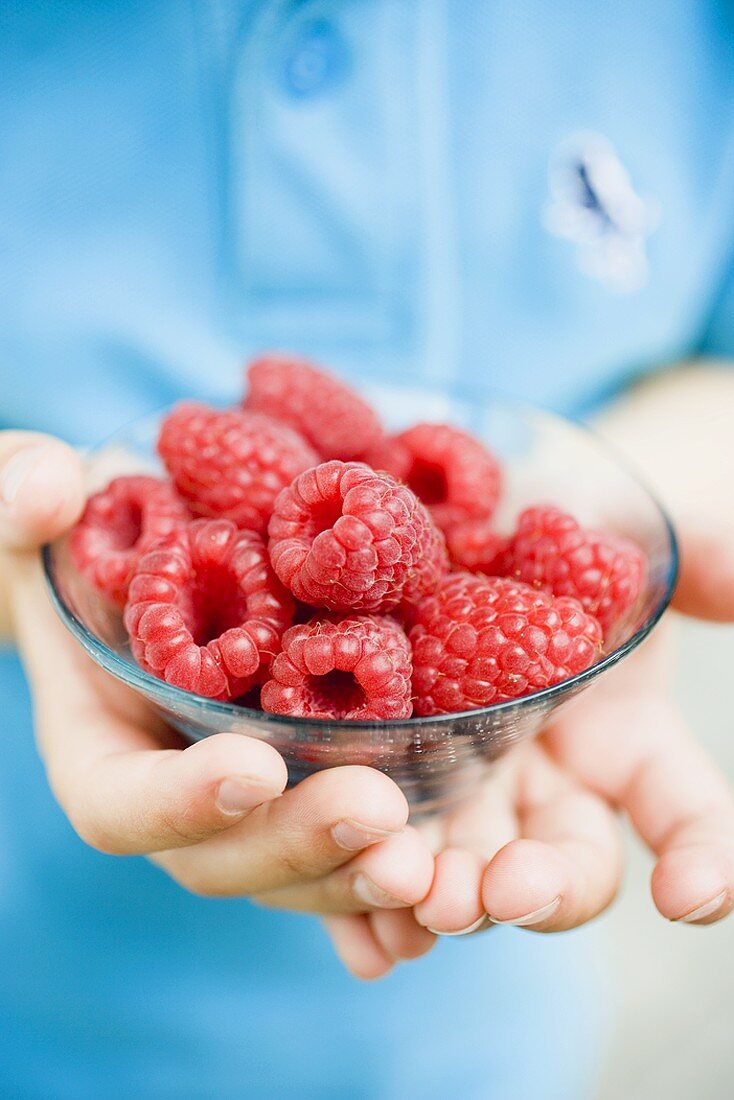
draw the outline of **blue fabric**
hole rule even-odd
[[[695,0],[602,4],[412,0],[71,3],[10,1],[0,15],[0,157],[0,423],[52,430],[76,442],[94,442],[126,421],[186,394],[225,399],[237,391],[241,359],[264,346],[291,346],[341,368],[507,391],[574,413],[590,406],[634,376],[702,346],[732,351],[732,304],[726,276],[732,241],[734,162],[729,6]],[[203,1096],[444,1097],[539,1100],[589,1096],[608,994],[596,982],[594,931],[547,939],[498,930],[468,942],[450,942],[376,986],[358,986],[339,969],[317,921],[189,897],[144,860],[107,858],[85,849],[52,801],[32,745],[28,699],[15,659],[0,661],[4,745],[0,789],[0,1092],[31,1097]],[[640,233],[645,270],[636,289],[623,291],[589,271],[579,240],[548,232],[549,174],[559,149],[576,144],[583,187],[591,134],[609,143],[649,215]],[[617,215],[582,187],[579,198],[609,230]],[[613,241],[628,255],[630,230],[623,217]]]
[[[699,350],[702,355],[726,357],[730,359],[734,352],[734,266],[730,266],[721,284],[720,291],[716,298],[714,305],[703,332]]]

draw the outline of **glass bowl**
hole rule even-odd
[[[527,697],[482,709],[436,717],[378,723],[326,722],[275,716],[237,704],[209,700],[168,685],[143,671],[132,659],[121,620],[87,584],[71,563],[66,537],[43,549],[43,560],[51,598],[64,624],[88,653],[107,672],[140,694],[186,738],[194,741],[227,730],[265,739],[285,758],[291,785],[323,768],[349,764],[365,764],[383,770],[403,789],[415,817],[441,812],[468,798],[496,761],[517,744],[537,734],[557,710],[634,650],[652,630],[670,601],[677,573],[677,552],[673,529],[661,507],[636,477],[604,443],[588,430],[540,409],[501,398],[460,398],[427,388],[366,384],[361,387],[392,430],[420,420],[443,420],[469,430],[487,442],[505,463],[506,485],[496,524],[509,530],[519,510],[536,502],[554,503],[574,514],[581,522],[634,538],[647,554],[649,568],[645,590],[594,666],[569,680]],[[160,414],[125,427],[89,456],[90,491],[121,473],[162,471],[154,450]]]

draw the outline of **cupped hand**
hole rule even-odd
[[[53,611],[43,585],[37,546],[65,530],[78,516],[84,499],[82,469],[76,453],[56,440],[19,433],[0,433],[0,575],[9,604],[10,620],[31,685],[38,742],[51,785],[62,808],[82,838],[101,851],[118,854],[146,854],[185,888],[206,896],[253,896],[269,905],[322,913],[363,913],[379,907],[410,907],[427,893],[433,877],[433,859],[424,837],[406,825],[409,810],[401,790],[379,771],[360,767],[341,768],[315,775],[288,792],[285,762],[271,746],[253,737],[223,733],[186,747],[139,697],[99,669],[68,634]]]
[[[673,700],[669,680],[673,665],[668,638],[660,631],[637,652],[566,708],[540,738],[508,755],[470,804],[424,831],[437,857],[432,889],[412,912],[332,919],[329,927],[344,961],[355,973],[384,974],[400,959],[415,957],[431,947],[423,929],[454,936],[505,922],[548,933],[580,925],[604,909],[615,895],[622,871],[617,813],[621,810],[656,857],[651,883],[654,903],[665,918],[691,924],[711,924],[726,916],[734,905],[734,801],[730,785],[689,732]],[[687,615],[711,621],[734,622],[734,523],[730,505],[734,466],[730,415],[734,406],[734,374],[724,369],[698,365],[655,378],[632,392],[607,414],[598,428],[640,468],[673,517],[680,540],[681,570],[675,606]]]
[[[665,688],[667,638],[657,637],[562,712],[541,737],[507,755],[470,803],[422,829],[435,854],[435,876],[429,893],[412,911],[330,919],[331,933],[346,965],[358,975],[386,973],[398,960],[413,958],[432,947],[424,930],[443,935],[465,934],[508,923],[541,932],[561,931],[581,925],[602,911],[616,895],[622,871],[618,810],[624,812],[657,859],[651,881],[653,901],[662,915],[673,921],[707,925],[727,915],[734,904],[734,802],[729,784],[690,734]]]

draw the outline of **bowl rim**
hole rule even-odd
[[[537,404],[496,392],[480,395],[485,402],[558,421],[591,438],[626,472],[644,492],[659,514],[667,540],[668,552],[668,570],[660,599],[635,632],[586,670],[540,691],[484,707],[438,715],[371,721],[328,720],[329,729],[358,730],[410,729],[470,719],[475,721],[489,714],[498,715],[542,703],[549,703],[601,675],[635,650],[649,635],[670,605],[676,586],[679,570],[679,547],[672,521],[656,495],[625,456],[590,426]],[[53,542],[41,547],[42,569],[52,605],[68,630],[97,664],[128,686],[142,690],[165,706],[178,702],[189,707],[195,705],[206,711],[241,721],[249,718],[253,723],[281,725],[286,728],[306,728],[320,723],[318,719],[274,714],[230,702],[211,699],[172,685],[155,677],[114,650],[94,634],[67,604],[57,584]],[[128,422],[85,453],[91,454],[102,449],[109,442],[134,426],[161,415],[170,405]],[[460,401],[466,401],[464,394],[452,392],[451,397]]]

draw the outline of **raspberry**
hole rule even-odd
[[[505,575],[511,570],[511,563],[508,553],[510,539],[499,534],[493,529],[491,519],[473,519],[451,526],[448,530],[446,536],[450,559],[457,567],[488,575]]]
[[[413,681],[415,714],[434,715],[480,708],[542,690],[588,668],[601,653],[601,628],[573,599],[557,598],[508,578],[482,577],[462,572],[446,576],[435,594],[424,599],[416,609],[410,637],[413,648]]]
[[[395,436],[384,435],[372,446],[359,459],[377,471],[384,471],[390,474],[398,480],[405,481],[411,466],[411,455],[407,447]]]
[[[180,494],[189,502],[191,511],[199,515],[230,519],[239,527],[264,533],[277,494],[300,473],[318,462],[318,456],[296,432],[260,413],[232,410],[220,411],[201,403],[187,402],[178,405],[163,421],[158,442],[158,450]]]
[[[273,575],[262,538],[254,532],[238,530],[229,520],[193,520],[140,558],[130,584],[124,620],[135,659],[147,671],[173,685],[215,699],[238,698],[263,679],[270,658],[280,649],[280,636],[292,621],[293,601]]]
[[[282,651],[272,662],[271,679],[262,686],[261,699],[263,709],[272,713],[317,719],[372,721],[409,718],[412,712],[411,651],[407,637],[397,623],[384,616],[355,616],[335,621],[331,618],[314,618],[309,623],[291,627],[283,636]]]
[[[509,553],[510,567],[507,572],[528,584],[544,589],[558,596],[568,596],[577,599],[587,611],[597,617],[606,636],[635,603],[644,585],[647,571],[645,554],[634,542],[614,534],[583,528],[571,516],[552,506],[538,506],[527,509],[520,515]]]
[[[501,471],[497,459],[481,442],[462,430],[445,424],[420,423],[397,436],[397,441],[407,448],[410,455],[410,464],[404,479],[429,508],[436,523],[445,531],[452,525],[470,518],[488,518],[493,513],[499,497],[501,481]]]
[[[139,556],[158,539],[169,534],[177,524],[186,522],[189,517],[185,506],[168,483],[150,476],[125,476],[113,479],[105,489],[95,494],[88,500],[83,514],[70,536],[70,549],[75,565],[92,586],[120,608],[124,607],[129,580]]]
[[[271,560],[277,575],[299,601],[336,610],[377,611],[391,609],[403,598],[413,600],[435,588],[448,563],[443,537],[414,493],[387,474],[375,472],[364,464],[331,460],[301,474],[278,497],[269,527]]]
[[[251,363],[248,370],[249,391],[244,402],[245,408],[263,412],[297,429],[312,445],[323,459],[353,459],[369,449],[381,436],[382,430],[377,414],[359,395],[343,382],[324,372],[305,359],[281,354],[268,354]]]

